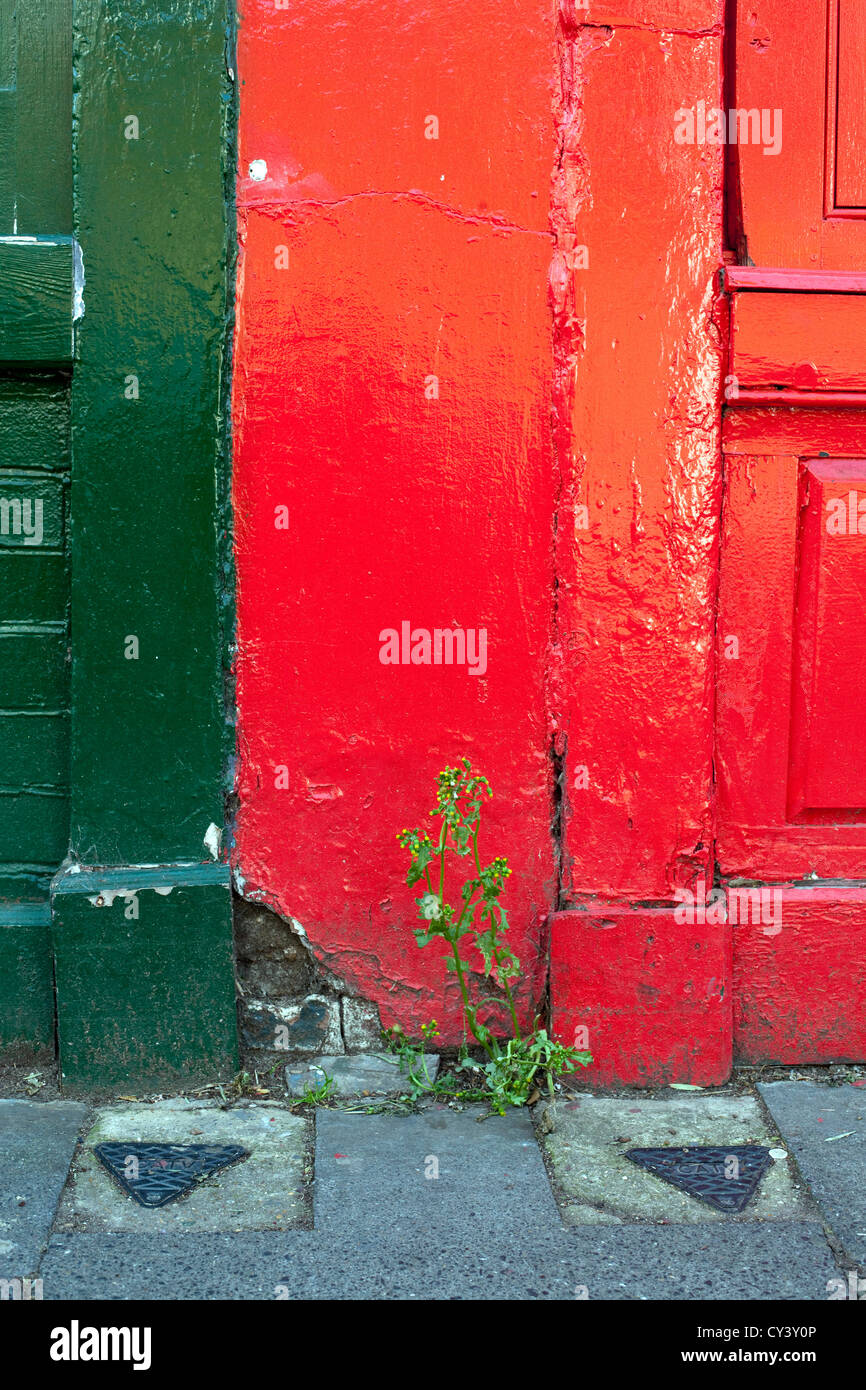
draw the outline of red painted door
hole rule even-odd
[[[808,1062],[863,1058],[866,1050],[866,646],[866,171],[862,158],[866,111],[866,8],[849,0],[801,8],[794,25],[785,0],[761,0],[738,8],[731,106],[758,115],[754,130],[773,130],[776,149],[757,139],[729,147],[729,229],[741,264],[727,268],[731,326],[724,434],[724,490],[718,630],[717,776],[718,808],[717,858],[727,892],[734,951],[734,1045],[745,1059]]]

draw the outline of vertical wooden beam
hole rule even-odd
[[[120,0],[78,0],[76,7],[75,231],[82,250],[85,285],[73,390],[72,763],[71,862],[55,882],[53,904],[61,1060],[66,1086],[227,1072],[236,1064],[229,879],[218,854],[223,823],[225,726],[221,663],[222,581],[217,533],[223,489],[222,391],[225,371],[230,177],[227,164],[234,106],[226,46],[230,18],[224,0],[167,0],[157,8]],[[90,949],[106,963],[96,979],[85,963]],[[195,950],[186,940],[195,920]]]

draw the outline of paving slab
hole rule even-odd
[[[853,1262],[866,1269],[866,1088],[851,1085],[829,1086],[818,1082],[782,1082],[760,1084],[758,1090],[788,1144],[824,1218]]]
[[[419,1113],[406,1116],[356,1114],[324,1110],[317,1113],[314,1208],[316,1225],[331,1229],[372,1228],[387,1242],[397,1235],[430,1228],[438,1231],[442,1250],[472,1222],[482,1229],[528,1233],[559,1225],[559,1217],[528,1113],[516,1108],[504,1116],[490,1116],[479,1106],[456,1111],[445,1105],[433,1105]]]
[[[265,1103],[251,1103],[223,1109],[218,1102],[200,1102],[174,1098],[150,1104],[115,1105],[97,1111],[95,1123],[84,1140],[58,1215],[57,1229],[141,1233],[193,1231],[229,1231],[290,1228],[309,1219],[304,1187],[304,1165],[307,1137],[306,1121],[285,1108]],[[197,1184],[189,1194],[159,1209],[142,1208],[118,1186],[92,1152],[96,1143],[107,1142],[163,1142],[173,1144],[239,1144],[250,1151],[250,1157]]]
[[[155,1236],[73,1234],[53,1237],[42,1267],[44,1299],[297,1300],[574,1300],[825,1300],[839,1275],[818,1224],[795,1222],[620,1227],[503,1233],[494,1241],[467,1219],[462,1229],[422,1226],[395,1239],[394,1233],[324,1232],[245,1232],[230,1236],[183,1233]]]
[[[636,1220],[679,1222],[815,1219],[817,1215],[779,1144],[779,1135],[770,1133],[755,1098],[693,1094],[664,1097],[600,1097],[581,1092],[572,1099],[555,1103],[555,1128],[542,1139],[550,1161],[565,1223],[572,1225],[609,1225]],[[763,1145],[777,1152],[775,1159],[743,1213],[735,1215],[718,1211],[636,1165],[624,1155],[632,1148],[679,1148],[692,1145],[733,1146],[752,1143]]]
[[[323,1085],[329,1077],[333,1082],[329,1095],[347,1097],[356,1097],[404,1094],[409,1088],[407,1074],[400,1069],[400,1058],[392,1053],[330,1056],[319,1056],[314,1063],[289,1064],[285,1071],[287,1090],[294,1096],[302,1097],[307,1089],[314,1090]],[[432,1082],[438,1076],[439,1056],[432,1054],[423,1058],[428,1079]]]
[[[46,1245],[78,1137],[87,1116],[86,1106],[71,1102],[44,1102],[20,1100],[0,1100],[0,1277],[23,1278],[35,1273],[41,1253]]]

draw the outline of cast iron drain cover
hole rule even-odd
[[[759,1145],[734,1145],[729,1147],[695,1146],[679,1148],[650,1148],[628,1150],[626,1155],[631,1161],[693,1197],[722,1212],[739,1212],[743,1210],[757,1189],[764,1174],[771,1163],[769,1150]]]
[[[197,1181],[249,1156],[249,1151],[237,1145],[178,1144],[131,1142],[110,1142],[96,1145],[94,1151],[99,1160],[121,1187],[140,1205],[151,1208],[161,1207],[181,1196],[194,1187]]]

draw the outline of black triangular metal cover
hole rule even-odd
[[[107,1142],[96,1145],[93,1150],[99,1160],[122,1189],[141,1206],[155,1208],[163,1206],[188,1192],[200,1180],[250,1155],[249,1151],[237,1145],[147,1143],[141,1142]]]
[[[692,1146],[677,1148],[649,1148],[627,1150],[626,1155],[631,1161],[689,1195],[722,1212],[741,1212],[754,1194],[771,1162],[769,1149],[756,1145],[733,1145],[728,1147],[710,1146]],[[728,1176],[731,1158],[736,1159],[736,1175]]]

